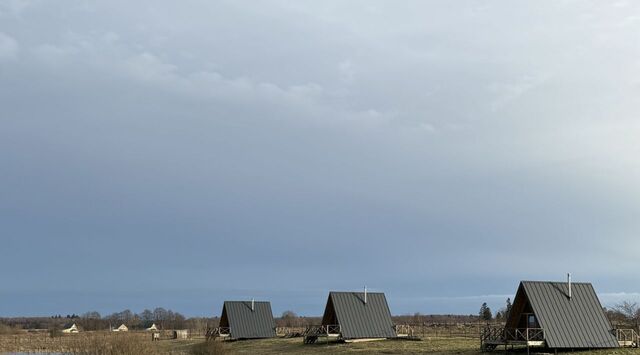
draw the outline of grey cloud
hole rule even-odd
[[[61,300],[73,291],[89,309],[94,294],[101,312],[142,305],[140,299],[163,292],[165,304],[191,314],[208,314],[222,299],[258,295],[273,299],[275,307],[292,308],[302,314],[319,314],[327,289],[358,289],[364,284],[387,292],[395,312],[475,313],[480,294],[499,306],[501,296],[513,293],[519,279],[557,279],[569,271],[607,293],[624,290],[635,266],[639,211],[637,95],[638,46],[629,36],[640,23],[628,19],[632,9],[597,2],[511,3],[406,2],[401,6],[385,2],[272,2],[248,5],[236,2],[92,2],[35,2],[12,15],[3,6],[1,31],[20,44],[15,59],[0,62],[0,166],[0,220],[3,228],[0,270],[13,270],[0,314],[22,314],[38,303],[37,312],[59,312],[46,296]],[[80,275],[65,272],[70,260],[88,266]],[[307,279],[303,276],[328,272],[339,277]],[[213,277],[222,269],[227,278]],[[409,270],[412,279],[398,277]]]
[[[16,40],[10,36],[4,33],[0,32],[0,60],[5,59],[15,59],[17,55],[19,50],[19,46]]]

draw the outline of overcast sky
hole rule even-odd
[[[0,315],[46,315],[97,310],[103,313],[160,306],[191,315],[219,315],[223,300],[256,298],[272,301],[275,314],[290,309],[303,315],[321,315],[329,290],[384,290],[394,313],[476,313],[484,300],[496,309],[516,291],[519,279],[563,280],[569,270],[577,281],[592,281],[606,306],[625,299],[639,299],[638,273],[640,245],[640,4],[633,1],[155,1],[3,1],[0,7]]]

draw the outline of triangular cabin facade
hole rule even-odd
[[[272,338],[276,336],[276,326],[271,307],[270,302],[253,301],[225,301],[223,307],[220,319],[219,327],[214,329],[212,336],[238,340],[243,339],[255,339]]]
[[[316,342],[320,337],[324,338],[349,342],[394,338],[398,337],[384,293],[368,292],[330,292],[327,301],[321,325],[309,327],[305,333],[304,342],[308,344]]]
[[[620,339],[620,335],[630,330],[614,330],[604,311],[592,285],[588,283],[574,283],[569,280],[565,282],[522,281],[519,286],[504,328],[495,328],[487,327],[482,335],[482,350],[491,350],[502,345],[506,346],[524,345],[528,347],[534,346],[545,347],[549,349],[584,349],[615,348],[621,346],[635,346],[637,342],[637,336],[633,330],[628,339]]]

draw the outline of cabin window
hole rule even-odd
[[[527,328],[537,328],[536,321],[535,315],[531,314],[527,316]]]

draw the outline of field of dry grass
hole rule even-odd
[[[227,343],[229,354],[263,354],[268,355],[285,354],[333,355],[348,354],[352,355],[361,354],[440,354],[458,355],[485,354],[505,355],[504,350],[497,350],[491,353],[483,353],[479,351],[479,339],[453,337],[440,337],[436,338],[426,338],[421,341],[392,340],[347,344],[338,343],[328,344],[303,345],[301,338],[240,341]],[[588,355],[640,355],[640,349],[634,348],[622,348],[620,349],[610,349],[594,351],[578,351],[573,354]],[[520,349],[513,352],[522,355],[527,354],[526,349]],[[536,352],[532,349],[532,353]]]
[[[304,345],[301,338],[295,338],[222,342],[222,351],[218,346],[213,350],[203,347],[194,352],[194,346],[203,342],[203,339],[151,341],[147,334],[136,333],[124,334],[98,333],[82,334],[53,339],[42,335],[25,334],[17,336],[0,336],[0,352],[30,351],[41,352],[51,351],[58,352],[70,352],[76,354],[109,355],[122,354],[150,355],[163,354],[177,355],[202,354],[262,354],[266,355],[287,354],[331,355],[336,354],[470,354],[480,354],[478,339],[455,337],[427,337],[421,341],[391,340],[347,344],[339,343]],[[612,349],[597,351],[583,351],[578,353],[584,355],[640,355],[640,349]],[[495,351],[494,354],[504,354],[504,351]],[[520,351],[521,355],[527,351]]]
[[[483,354],[479,350],[479,339],[439,337],[437,338],[426,338],[421,341],[392,340],[345,344],[340,343],[304,345],[301,338],[285,339],[255,340],[231,342],[226,343],[230,354],[255,354],[276,355],[297,354],[322,355],[347,354],[353,355],[360,354],[455,354],[461,355],[486,354],[505,355],[503,350]],[[581,351],[576,353],[582,355],[640,355],[640,349],[624,348],[626,349],[613,349],[594,351]],[[515,353],[526,354],[526,349],[521,349]]]
[[[170,348],[161,346],[156,342],[152,342],[150,334],[140,333],[123,333],[119,334],[108,332],[88,332],[54,337],[50,337],[48,333],[24,333],[9,335],[0,335],[0,353],[5,352],[52,352],[93,355],[137,354],[142,355],[171,354]]]
[[[479,345],[477,340],[458,338],[450,338],[426,339],[422,341],[390,340],[347,344],[339,343],[304,345],[301,338],[293,339],[278,339],[230,342],[229,347],[232,354],[263,354],[267,355],[284,354],[322,354],[326,355],[333,354],[424,354],[428,353],[435,354],[477,354]]]

